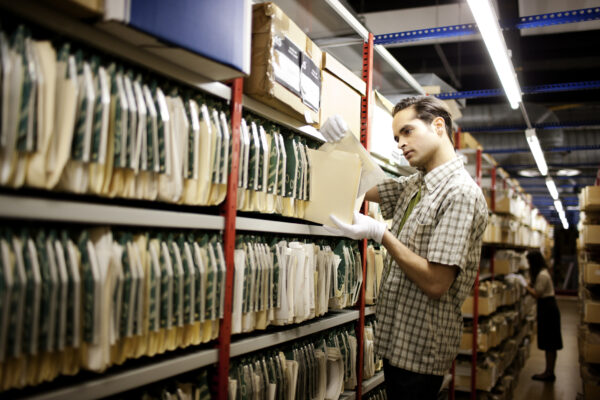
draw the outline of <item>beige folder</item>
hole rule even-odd
[[[357,196],[361,170],[360,158],[357,154],[334,150],[330,152],[308,149],[308,154],[311,170],[310,195],[311,199],[306,205],[304,219],[330,226],[335,226],[328,216],[332,214],[345,223],[352,224],[355,201]]]

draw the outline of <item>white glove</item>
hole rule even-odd
[[[356,240],[363,239],[365,238],[374,240],[379,243],[381,243],[383,235],[387,229],[387,224],[383,222],[380,222],[372,218],[355,211],[354,214],[353,225],[347,224],[341,221],[333,215],[330,215],[330,219],[337,225],[338,229],[325,226],[324,228],[329,232],[336,235],[343,236]]]
[[[515,281],[521,285],[521,286],[526,287],[528,286],[527,282],[523,276],[519,274],[516,274],[512,273],[507,275],[506,276],[505,278],[510,280]]]
[[[320,131],[322,135],[323,135],[327,142],[337,142],[341,140],[345,135],[348,130],[348,126],[340,115],[335,114],[335,115],[329,117],[323,125]]]

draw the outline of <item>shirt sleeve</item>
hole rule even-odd
[[[403,181],[392,178],[390,178],[377,185],[378,192],[380,199],[380,203],[379,203],[382,215],[385,220],[393,218],[398,199],[402,193],[403,187]]]
[[[472,232],[479,230],[479,225],[485,224],[484,215],[477,211],[476,197],[462,193],[458,193],[448,199],[449,204],[445,208],[439,221],[434,229],[428,249],[427,258],[428,261],[458,267],[462,270],[465,268],[470,247],[475,238],[472,236]]]

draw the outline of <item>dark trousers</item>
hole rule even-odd
[[[425,375],[409,371],[390,365],[387,359],[383,360],[385,382],[387,395],[389,400],[394,400],[398,399],[407,400],[436,400],[443,381],[443,376],[433,375]]]

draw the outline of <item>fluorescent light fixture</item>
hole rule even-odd
[[[559,196],[558,191],[554,182],[551,177],[547,177],[545,183],[546,181],[546,185],[551,196],[554,200],[557,200]]]
[[[540,173],[538,169],[534,168],[529,168],[527,169],[519,170],[518,173],[520,176],[529,177],[536,177],[540,176]]]
[[[565,169],[561,169],[556,172],[556,175],[561,176],[568,176],[566,177],[575,176],[581,174],[581,171],[577,169],[563,168]]]
[[[564,215],[564,209],[562,204],[560,200],[555,200],[554,203],[555,208],[559,214],[560,215]]]
[[[548,168],[541,146],[538,138],[534,128],[525,130],[526,139],[531,151],[537,166],[542,176],[546,176],[548,172]]]
[[[512,63],[509,57],[507,48],[494,10],[491,5],[489,0],[466,0],[469,6],[476,22],[500,80],[512,109],[517,109],[522,100],[521,96],[521,92]]]
[[[562,226],[563,224],[563,229],[567,230],[569,228],[569,224],[566,218],[567,217],[562,217],[561,220]]]
[[[426,94],[425,90],[385,47],[381,45],[375,45],[374,50],[416,91],[422,95]],[[365,41],[368,40],[369,32],[359,20],[338,0],[324,0],[331,8],[337,12],[339,16],[359,34]]]

